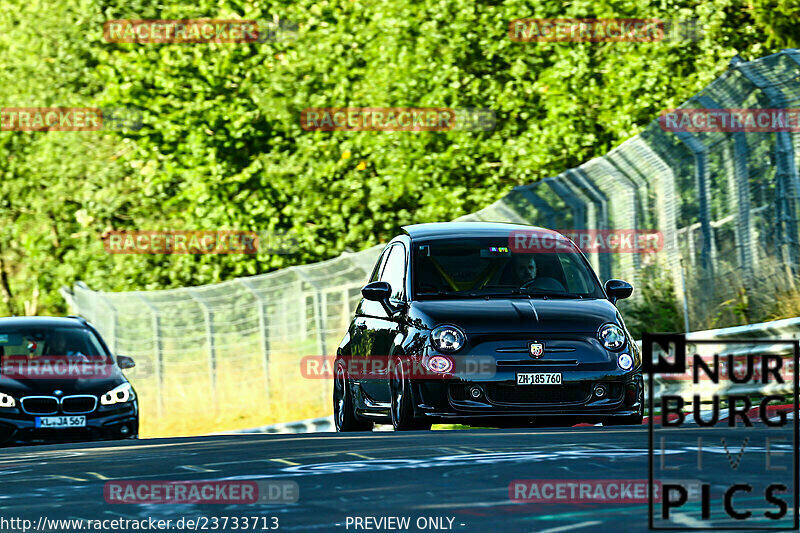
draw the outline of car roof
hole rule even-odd
[[[58,317],[36,316],[26,316],[24,317],[0,317],[0,327],[8,326],[25,327],[86,327],[86,323],[82,318],[76,317]]]
[[[556,231],[539,227],[520,224],[495,222],[438,222],[409,225],[402,228],[413,240],[444,237],[474,237],[478,236],[495,237],[509,237],[514,231],[534,231],[553,235],[565,239],[563,235]]]

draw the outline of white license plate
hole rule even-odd
[[[516,385],[558,385],[562,384],[562,373],[516,373]]]
[[[35,428],[50,428],[57,429],[83,427],[86,427],[86,416],[56,416],[52,417],[35,417]]]

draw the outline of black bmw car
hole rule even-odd
[[[611,279],[603,287],[583,254],[569,239],[554,231],[514,224],[471,222],[409,225],[385,247],[374,269],[347,333],[338,348],[334,371],[333,409],[338,431],[370,430],[373,422],[393,424],[395,430],[428,429],[433,422],[515,428],[521,425],[572,425],[578,423],[641,424],[643,412],[643,386],[640,351],[629,335],[615,302],[632,294],[633,287],[624,281]],[[535,239],[536,247],[516,246]]]
[[[139,415],[135,391],[121,370],[134,367],[134,361],[128,357],[113,355],[96,329],[82,318],[12,317],[0,319],[0,445],[21,443],[127,439],[138,437]]]

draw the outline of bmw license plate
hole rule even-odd
[[[86,416],[56,416],[52,417],[35,417],[35,428],[59,429],[82,427],[86,427]]]
[[[558,385],[562,384],[562,373],[516,373],[516,385]]]

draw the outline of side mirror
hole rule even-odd
[[[381,302],[388,300],[391,294],[391,287],[388,282],[382,281],[376,281],[368,284],[361,289],[362,295],[366,300]]]
[[[380,302],[380,303],[389,317],[393,316],[404,308],[403,304],[397,305],[389,302],[392,293],[392,289],[389,283],[384,281],[376,281],[368,284],[362,288],[362,294],[364,298],[368,300]]]
[[[135,361],[130,357],[122,355],[117,355],[117,362],[120,368],[124,370],[129,369],[135,367]]]
[[[633,286],[626,281],[615,279],[610,279],[605,284],[605,290],[611,302],[615,304],[618,300],[630,297],[633,291]]]

